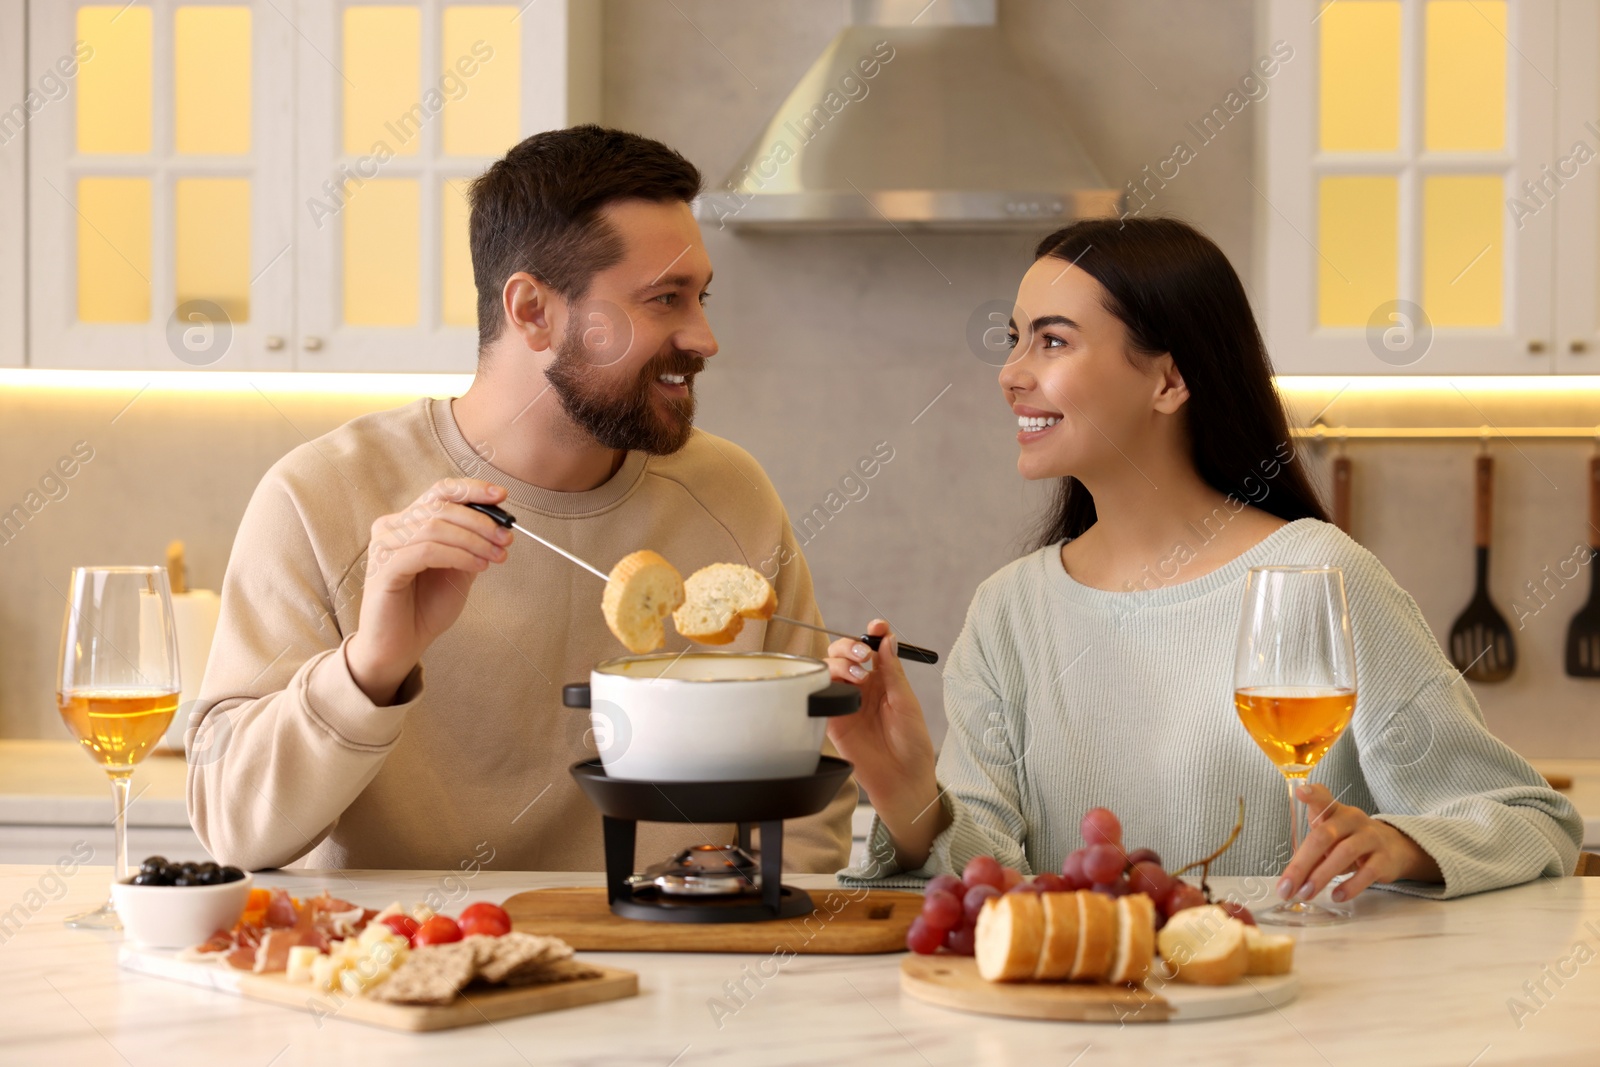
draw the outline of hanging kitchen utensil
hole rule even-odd
[[[1351,462],[1343,452],[1343,444],[1341,440],[1338,453],[1332,462],[1333,504],[1333,521],[1338,528],[1347,534],[1351,533]]]
[[[1600,560],[1595,557],[1600,554],[1600,453],[1590,459],[1588,490],[1588,541],[1591,551],[1587,564],[1591,578],[1591,588],[1588,600],[1571,620],[1567,636],[1565,663],[1566,674],[1574,677],[1600,678]]]
[[[1451,662],[1469,679],[1482,682],[1503,682],[1512,672],[1516,663],[1516,652],[1512,635],[1504,617],[1490,601],[1488,590],[1488,564],[1492,516],[1493,458],[1484,452],[1476,458],[1474,496],[1476,583],[1473,597],[1451,628],[1448,645]]]
[[[609,575],[585,560],[521,526],[510,513],[494,505],[467,502],[466,506],[489,517],[499,525],[522,533],[580,566],[603,580],[609,580]],[[862,642],[875,651],[879,649],[883,638],[877,635],[854,635],[829,629],[774,613],[770,620]],[[904,660],[937,665],[939,657],[936,651],[900,642],[897,646],[898,657]]]

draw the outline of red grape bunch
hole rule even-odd
[[[1045,872],[1029,879],[987,855],[972,858],[959,878],[951,874],[938,875],[926,884],[923,910],[907,931],[907,946],[913,952],[926,955],[943,948],[955,954],[973,956],[977,918],[985,900],[1007,893],[1091,890],[1112,897],[1144,892],[1154,902],[1158,930],[1176,912],[1208,903],[1200,888],[1165,871],[1158,853],[1148,848],[1125,851],[1121,825],[1115,813],[1099,806],[1084,814],[1080,826],[1084,845],[1066,856],[1060,874]],[[1253,925],[1254,920],[1246,907],[1219,902],[1239,919]]]

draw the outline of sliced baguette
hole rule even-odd
[[[741,631],[745,619],[769,620],[776,608],[776,595],[770,583],[755,569],[739,564],[719,563],[704,567],[692,574],[684,584],[684,600],[673,613],[674,624],[680,634],[698,643],[717,645],[730,643]]]
[[[1109,971],[1116,945],[1116,910],[1111,898],[1091,890],[1079,890],[1075,893],[1078,910],[1078,943],[1069,977],[1074,980],[1104,981]]]
[[[1118,933],[1115,953],[1108,977],[1109,981],[1115,983],[1135,983],[1143,980],[1151,966],[1155,947],[1154,904],[1146,894],[1140,893],[1116,898],[1116,908]]]
[[[608,628],[631,653],[642,654],[660,648],[664,642],[664,618],[683,603],[686,589],[679,573],[665,558],[650,550],[640,550],[623,557],[611,571],[602,598],[602,611]]]
[[[1293,968],[1294,940],[1290,935],[1266,934],[1254,926],[1246,925],[1244,931],[1249,960],[1246,974],[1250,976],[1270,976],[1288,974]]]
[[[988,899],[980,912],[975,933],[975,954],[980,975],[988,981],[1019,981],[1033,978],[1045,935],[1045,919],[1039,895],[1032,893],[1014,893]]]
[[[1244,924],[1216,905],[1206,905],[1182,910],[1168,919],[1157,939],[1161,954],[1179,981],[1205,985],[1227,985],[1237,981],[1247,973],[1250,959]]]
[[[1078,905],[1075,893],[1065,892],[1047,892],[1039,895],[1045,922],[1043,944],[1033,976],[1036,980],[1060,980],[1069,978],[1076,955],[1078,940]]]

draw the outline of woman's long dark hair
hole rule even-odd
[[[1106,309],[1125,324],[1130,349],[1147,357],[1169,352],[1191,393],[1184,407],[1193,461],[1201,477],[1212,487],[1287,520],[1311,517],[1327,521],[1327,514],[1296,455],[1284,409],[1273,382],[1271,365],[1241,282],[1223,252],[1198,230],[1174,218],[1131,218],[1084,220],[1052,233],[1037,245],[1035,256],[1060,258],[1093,276],[1106,291]],[[1038,527],[1036,549],[1079,536],[1097,521],[1092,494],[1073,476],[1060,479],[1055,502]]]

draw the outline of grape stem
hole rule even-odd
[[[1226,852],[1236,841],[1241,834],[1244,822],[1244,798],[1238,796],[1238,816],[1234,828],[1222,845],[1207,857],[1193,862],[1171,873],[1172,877],[1177,878],[1197,867],[1202,869],[1200,886],[1208,903],[1210,902],[1210,892],[1207,882],[1210,864]]]

